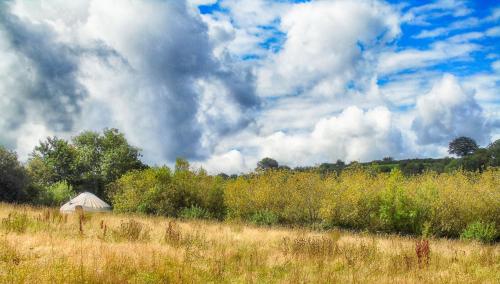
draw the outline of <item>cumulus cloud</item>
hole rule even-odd
[[[398,13],[389,6],[375,1],[321,1],[300,4],[296,5],[281,18],[281,30],[286,33],[286,40],[281,50],[259,71],[258,84],[259,94],[272,96],[279,95],[295,95],[296,93],[314,89],[316,86],[318,92],[333,95],[343,90],[346,83],[355,78],[360,81],[360,75],[370,69],[371,49],[382,46],[396,37],[400,33]]]
[[[313,128],[309,131],[296,131],[288,133],[283,131],[277,131],[264,136],[256,132],[248,132],[238,136],[226,145],[245,149],[252,149],[249,153],[242,152],[245,158],[242,162],[238,150],[238,155],[232,150],[223,157],[233,157],[231,164],[237,163],[245,166],[244,170],[252,170],[259,159],[266,157],[273,157],[281,164],[292,166],[310,165],[342,159],[348,161],[366,161],[390,155],[397,157],[404,151],[404,142],[401,133],[391,112],[386,108],[382,106],[364,110],[356,106],[346,108],[337,115],[323,117],[315,123]]]
[[[482,113],[482,109],[475,100],[474,94],[465,90],[460,84],[455,76],[446,73],[442,79],[434,85],[430,92],[418,98],[416,106],[417,115],[413,123],[412,128],[416,133],[418,142],[422,144],[441,143],[445,143],[458,136],[468,136],[478,140],[481,144],[488,141],[490,132],[486,124],[486,120]]]

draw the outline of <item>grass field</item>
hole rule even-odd
[[[413,238],[352,233],[339,231],[315,232],[303,229],[270,228],[254,227],[236,223],[222,223],[198,221],[183,221],[157,217],[105,214],[86,215],[82,217],[76,214],[64,216],[59,214],[57,210],[0,204],[0,282],[5,283],[227,283],[342,283],[350,282],[367,283],[450,283],[500,283],[500,246],[441,239],[430,239],[428,250],[425,243]]]

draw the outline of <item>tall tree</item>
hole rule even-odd
[[[73,184],[77,180],[76,165],[76,157],[77,153],[75,147],[64,140],[56,137],[48,137],[46,141],[41,141],[39,145],[35,147],[34,151],[32,152],[28,167],[30,168],[30,172],[32,172],[36,182],[40,184],[46,185],[61,181],[65,181],[69,184]]]
[[[29,181],[25,170],[18,160],[16,153],[6,150],[4,147],[0,146],[0,201],[10,202],[23,201],[26,199],[26,191]]]
[[[73,138],[73,143],[77,152],[77,167],[79,174],[79,183],[75,185],[77,189],[85,187],[99,194],[104,194],[105,186],[119,178],[123,174],[131,170],[144,168],[145,166],[140,160],[140,150],[130,145],[123,134],[116,129],[105,129],[102,134],[90,131],[86,131]]]
[[[476,142],[471,138],[462,136],[462,137],[455,138],[454,140],[449,143],[449,148],[448,152],[451,154],[455,154],[460,157],[463,157],[473,153],[479,148]]]
[[[31,175],[38,184],[46,187],[54,183],[63,181],[73,187],[75,191],[91,191],[105,197],[105,186],[114,181],[129,170],[144,168],[145,166],[140,160],[140,150],[130,145],[123,134],[116,129],[105,129],[102,134],[91,131],[86,131],[74,137],[71,143],[54,137],[42,142],[36,147],[28,164],[28,168]]]
[[[279,167],[279,165],[277,161],[271,158],[267,157],[265,158],[264,158],[257,163],[257,166],[256,170],[262,170],[275,169]]]

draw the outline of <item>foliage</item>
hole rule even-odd
[[[277,161],[271,158],[267,157],[265,158],[264,158],[257,163],[257,166],[256,170],[262,170],[275,169],[279,167],[279,165]]]
[[[115,129],[105,129],[102,134],[90,131],[83,132],[72,139],[72,143],[55,137],[50,137],[40,143],[33,152],[27,167],[34,183],[43,190],[52,184],[59,182],[67,182],[77,191],[91,191],[102,197],[106,197],[104,190],[106,185],[114,181],[123,174],[134,169],[140,169],[145,167],[139,159],[140,157],[139,149],[129,145],[124,135]]]
[[[497,140],[490,144],[487,149],[490,155],[490,166],[497,167],[499,167],[500,165],[500,139],[497,139]]]
[[[223,178],[209,176],[203,171],[193,172],[184,169],[187,167],[178,167],[174,173],[167,167],[159,167],[133,171],[124,175],[109,187],[109,189],[115,210],[121,212],[135,212],[168,216],[179,216],[184,209],[197,208],[208,212],[211,217],[222,219],[225,214],[223,186],[222,188]]]
[[[487,149],[477,149],[473,154],[469,155],[466,156],[461,159],[460,163],[463,168],[464,169],[468,171],[481,171],[487,168],[488,165],[490,161],[490,154]]]
[[[279,222],[278,216],[272,212],[268,211],[259,211],[250,216],[249,221],[254,224],[259,225],[265,225],[269,226],[278,224]]]
[[[34,174],[33,177],[38,184],[45,185],[49,185],[56,182],[63,181],[73,184],[77,178],[76,166],[75,161],[77,153],[75,147],[65,140],[54,137],[48,137],[46,141],[41,141],[39,145],[35,147],[34,151],[33,151],[31,160],[35,160],[35,165],[29,166]]]
[[[460,238],[466,240],[476,240],[485,243],[491,243],[497,239],[499,235],[495,226],[495,223],[492,222],[488,223],[478,221],[473,223],[469,224],[465,230],[461,233]]]
[[[212,217],[210,213],[207,209],[201,208],[195,205],[192,206],[188,208],[183,208],[180,212],[179,216],[184,219],[209,219]]]
[[[321,201],[325,194],[325,184],[321,182],[321,178],[317,173],[312,174],[304,172],[292,172],[285,170],[277,170],[275,171],[267,171],[247,178],[241,177],[235,180],[228,181],[225,194],[225,201],[228,208],[228,213],[231,218],[237,218],[250,220],[257,214],[265,212],[274,214],[282,223],[306,223],[318,221]]]
[[[449,143],[449,148],[448,152],[451,154],[455,154],[460,157],[463,157],[473,153],[479,148],[476,142],[471,138],[462,136],[462,137],[455,138],[454,140]]]
[[[336,174],[323,176],[313,172],[268,171],[258,174],[226,181],[225,202],[228,212],[228,217],[250,221],[260,218],[263,211],[276,217],[277,222],[284,224],[306,224],[323,223],[328,227],[335,226],[360,230],[381,231],[407,234],[458,237],[468,224],[478,219],[500,225],[500,169],[491,169],[474,173],[459,171],[439,174],[432,172],[426,172],[420,175],[406,176],[396,169],[389,173],[379,173],[360,168],[355,168]]]
[[[58,182],[48,186],[39,189],[38,198],[36,203],[43,205],[50,206],[59,206],[65,202],[71,199],[76,194],[71,185],[64,181]]]
[[[29,182],[26,171],[18,161],[16,153],[9,151],[4,148],[0,146],[0,201],[13,202],[26,200],[28,196],[27,195],[26,188]]]

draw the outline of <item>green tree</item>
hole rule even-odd
[[[48,137],[46,141],[41,141],[39,145],[35,147],[34,151],[32,152],[28,167],[30,168],[35,182],[42,185],[47,185],[61,181],[65,181],[70,185],[74,184],[77,179],[76,164],[76,160],[77,152],[74,146],[62,139],[55,137]]]
[[[175,172],[188,172],[189,170],[190,165],[188,161],[185,159],[181,158],[177,158],[176,161],[175,168]]]
[[[74,137],[70,143],[56,137],[48,138],[36,147],[28,164],[28,172],[37,186],[43,191],[47,191],[47,187],[58,182],[65,182],[77,192],[82,191],[91,191],[102,197],[107,197],[105,191],[106,186],[130,170],[144,168],[145,166],[140,160],[140,150],[130,145],[123,134],[116,129],[105,129],[102,134],[91,131],[86,131]]]
[[[271,158],[267,157],[265,158],[264,158],[257,163],[257,166],[256,170],[262,170],[275,169],[279,167],[279,165],[277,161]]]
[[[475,152],[479,148],[476,142],[471,138],[462,136],[462,137],[455,138],[454,140],[449,143],[449,149],[448,151],[450,154],[454,154],[460,157],[463,157],[471,154]]]
[[[29,181],[25,170],[18,160],[16,153],[6,150],[4,147],[0,146],[0,201],[11,202],[25,201],[27,197],[26,191]]]
[[[489,163],[491,167],[492,166],[496,167],[500,166],[500,139],[497,139],[497,140],[493,142],[489,145],[487,149],[489,153],[490,159]]]
[[[463,168],[464,169],[470,171],[480,171],[484,170],[488,166],[490,159],[490,154],[488,150],[482,148],[475,151],[474,154],[466,156],[461,159],[461,164]]]

